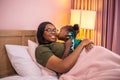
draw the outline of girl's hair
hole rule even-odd
[[[54,26],[51,22],[43,22],[38,26],[37,35],[37,39],[39,44],[45,44],[45,41],[43,36],[44,30],[47,24],[50,24]]]
[[[73,32],[76,38],[76,36],[79,30],[79,25],[77,24],[72,25],[74,26],[70,25],[67,25],[62,28],[64,28],[70,32]]]
[[[73,28],[76,32],[77,31],[79,30],[79,25],[78,24],[74,24]]]

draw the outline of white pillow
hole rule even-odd
[[[35,55],[35,49],[37,48],[38,44],[30,40],[28,40],[28,50],[29,54],[33,60],[34,61],[36,62]]]
[[[34,62],[38,65],[41,70],[43,75],[48,76],[48,75],[51,76],[55,76],[56,78],[57,74],[55,72],[49,69],[44,67],[38,63],[37,62],[35,58],[35,50],[38,45],[38,44],[30,40],[28,40],[28,49],[29,53],[31,56]]]
[[[15,45],[6,44],[5,46],[7,51],[7,53],[12,65],[16,71],[20,76],[33,76],[40,77],[41,76],[41,72],[39,68],[33,61],[29,55],[28,51],[27,50],[28,47],[25,46]]]

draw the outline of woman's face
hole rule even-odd
[[[47,24],[44,30],[43,36],[46,43],[53,42],[55,42],[57,39],[57,32],[56,27],[51,24]]]
[[[59,34],[58,35],[58,39],[62,40],[66,40],[67,36],[68,38],[69,31],[65,28],[61,28]]]

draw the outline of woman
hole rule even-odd
[[[83,48],[87,45],[92,43],[94,43],[87,39],[83,40],[82,41],[75,49],[71,54],[63,59],[62,58],[63,54],[68,51],[68,47],[70,47],[71,40],[68,39],[65,43],[66,44],[56,42],[57,38],[57,30],[55,26],[52,23],[48,22],[44,22],[39,25],[37,33],[37,37],[39,44],[39,45],[36,49],[36,54],[35,54],[37,62],[45,67],[54,71],[58,73],[62,73],[62,74],[59,79],[60,80],[120,80],[120,56],[114,53],[109,50],[102,47],[96,46],[93,47],[90,51],[86,52],[87,51]]]
[[[80,45],[78,45],[78,47],[73,51],[71,55],[70,55],[64,59],[62,59],[63,54],[67,51],[63,51],[65,50],[65,47],[70,47],[70,46],[69,42],[71,41],[66,41],[66,45],[65,45],[62,43],[60,43],[56,42],[57,38],[57,30],[56,28],[52,23],[48,22],[44,22],[40,24],[38,28],[37,34],[37,38],[39,43],[39,45],[36,50],[36,56],[37,62],[44,66],[45,67],[46,67],[58,73],[64,73],[68,71],[73,67],[76,62],[78,58],[80,53],[84,47],[85,46],[91,43],[94,43],[91,41],[87,40],[87,39],[82,41]]]

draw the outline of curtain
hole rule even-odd
[[[120,48],[119,50],[120,46],[120,14],[119,16],[120,8],[120,0],[71,0],[71,9],[75,9],[88,10],[95,10],[96,12],[96,22],[95,29],[93,30],[80,30],[80,32],[78,36],[84,36],[84,38],[88,38],[94,41],[95,45],[100,45],[110,50],[119,54],[120,54]]]
[[[101,30],[102,23],[101,25],[102,21],[102,9],[101,11],[102,7],[102,1],[100,0],[72,0],[71,3],[71,9],[75,9],[86,10],[95,10],[96,12],[96,23],[95,21],[96,25],[95,23],[95,29],[93,30],[80,29],[80,32],[77,37],[82,38],[87,38],[92,40],[95,44],[96,45],[101,45],[101,32],[102,28]]]
[[[119,16],[120,10],[120,0],[118,0],[114,3],[116,3],[115,6],[116,7],[115,12],[115,17],[114,24],[115,22],[114,27],[114,32],[113,35],[114,33],[113,38],[112,51],[116,52],[116,53],[120,54],[120,48],[119,50],[120,46],[120,14]]]
[[[120,54],[120,48],[119,50],[120,46],[120,17],[119,13],[120,11],[120,7],[119,3],[120,5],[120,0],[104,0],[103,5],[103,9],[102,13],[103,11],[103,15],[102,19],[103,17],[102,22],[102,38],[101,38],[102,40],[101,45],[119,54]]]

